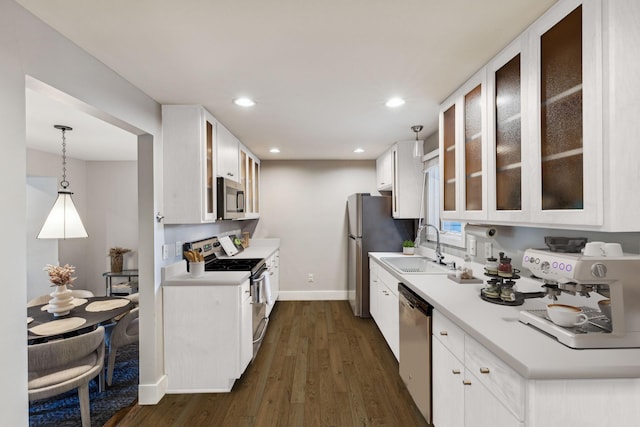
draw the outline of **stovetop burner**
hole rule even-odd
[[[264,259],[253,258],[239,259],[216,259],[209,261],[205,264],[205,271],[250,271],[253,273],[257,272],[265,263]]]

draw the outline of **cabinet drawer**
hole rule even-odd
[[[441,342],[460,360],[464,360],[464,339],[465,335],[464,331],[439,312],[434,309],[433,313],[432,334]]]
[[[525,379],[505,363],[499,359],[483,346],[471,337],[465,336],[465,366],[468,372],[473,373],[482,384],[520,420],[524,420],[525,383]]]
[[[390,273],[382,267],[378,267],[378,282],[382,282],[390,290],[393,295],[398,296],[398,283],[401,282],[397,279]]]

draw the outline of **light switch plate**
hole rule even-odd
[[[182,242],[178,242],[175,242],[175,257],[182,257],[183,250],[182,249]]]
[[[468,239],[468,244],[467,251],[470,256],[476,256],[477,252],[477,248],[476,244],[477,242],[475,237],[473,236],[469,236]]]
[[[165,260],[169,258],[169,245],[166,245],[166,244],[162,246],[162,259]]]
[[[489,258],[492,257],[493,248],[492,247],[492,243],[490,242],[485,242],[485,258]]]

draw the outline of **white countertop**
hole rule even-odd
[[[250,278],[250,272],[246,271],[220,271],[204,272],[202,276],[195,278],[187,271],[187,264],[185,260],[182,260],[162,268],[162,286],[235,286],[243,283]],[[250,246],[232,258],[266,258],[270,256],[278,250],[280,245],[280,239],[274,238],[268,239],[256,239],[250,241]],[[220,257],[223,258],[231,258],[229,257]]]
[[[383,257],[404,256],[400,253],[389,253],[378,252],[368,254],[399,280],[408,286],[440,312],[523,376],[530,379],[630,378],[640,378],[640,349],[572,349],[560,343],[553,338],[519,321],[518,316],[521,310],[545,308],[549,300],[538,298],[525,300],[523,305],[514,307],[491,304],[478,297],[483,284],[459,284],[447,278],[446,274],[440,275],[401,274],[379,259]],[[540,291],[540,284],[532,279],[522,278],[517,281],[518,290],[526,292]],[[474,267],[474,276],[481,277],[477,273],[478,263]],[[597,298],[593,297],[589,305],[596,304]]]

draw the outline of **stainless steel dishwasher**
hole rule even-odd
[[[400,359],[399,364],[400,375],[415,403],[427,422],[431,424],[432,419],[431,374],[431,327],[432,307],[415,293],[400,282],[398,286],[399,294],[399,315],[400,319],[399,334]]]

